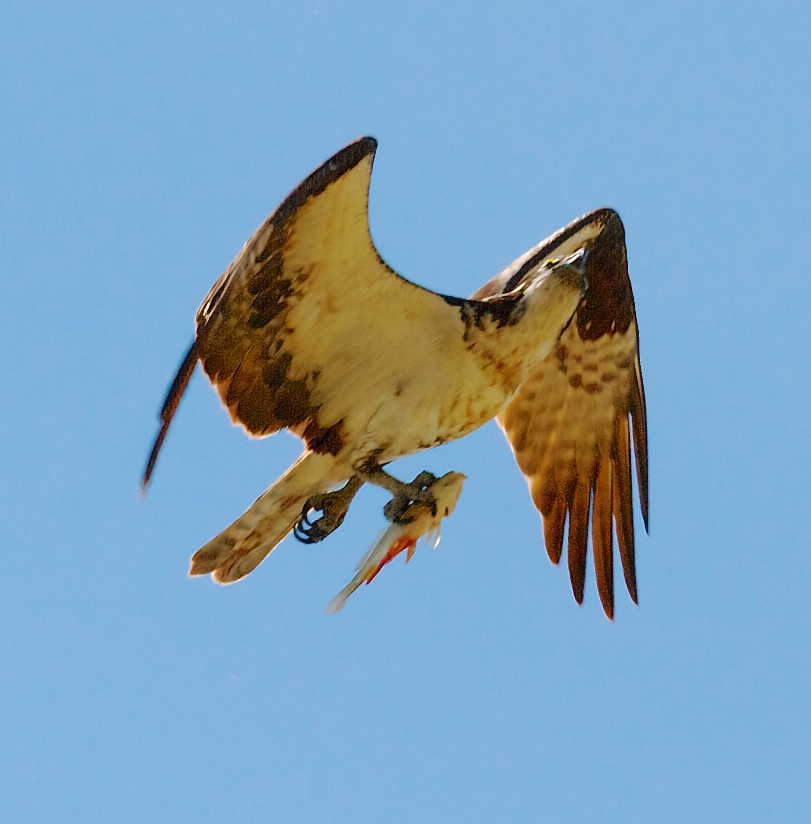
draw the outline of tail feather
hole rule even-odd
[[[291,530],[300,516],[303,507],[309,497],[326,491],[347,479],[337,469],[334,456],[305,452],[242,516],[196,552],[192,558],[189,574],[193,576],[211,573],[214,580],[223,584],[231,583],[252,572]]]

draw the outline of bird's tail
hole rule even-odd
[[[272,486],[261,495],[245,513],[193,555],[189,574],[193,576],[211,573],[214,580],[223,584],[232,583],[254,570],[259,564],[292,529],[301,514],[303,506],[309,497],[326,491],[346,478],[334,477],[336,468],[334,456],[305,452]]]

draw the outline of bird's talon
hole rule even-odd
[[[436,483],[437,477],[429,472],[423,471],[409,484],[404,484],[405,492],[395,495],[384,507],[384,515],[389,522],[401,525],[409,524],[417,517],[417,513],[405,516],[409,509],[415,505],[429,508],[432,516],[436,516],[437,508],[436,499],[430,488]]]
[[[418,487],[421,489],[428,489],[437,481],[437,477],[428,471],[423,471],[416,477],[412,483],[412,486]]]
[[[322,541],[340,526],[343,521],[351,499],[340,491],[313,496],[307,500],[302,509],[301,514],[293,529],[294,536],[301,542],[305,544],[313,544]],[[310,518],[312,513],[323,513],[316,517]]]

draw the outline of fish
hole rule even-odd
[[[439,544],[441,522],[453,513],[467,476],[456,472],[449,472],[435,481],[430,488],[436,502],[436,510],[423,503],[412,503],[400,518],[401,523],[392,523],[382,534],[358,563],[355,577],[327,605],[327,613],[335,614],[343,608],[348,598],[363,584],[369,584],[386,565],[402,552],[406,551],[406,564],[413,558],[418,540],[424,536],[434,548]]]

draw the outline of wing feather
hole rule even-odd
[[[623,506],[624,502],[632,501],[632,478],[630,444],[629,421],[627,416],[622,416],[617,419],[617,431],[614,444],[615,452],[613,458],[614,474],[613,497],[613,506],[619,551],[625,580],[628,591],[633,601],[638,603],[635,569],[635,553],[633,531],[633,507]]]
[[[648,475],[646,415],[633,296],[628,275],[624,229],[617,213],[603,208],[582,217],[525,254],[471,297],[482,299],[512,288],[528,269],[548,259],[564,256],[584,247],[589,250],[587,266],[588,289],[569,326],[563,332],[556,349],[532,371],[506,409],[497,418],[528,481],[533,500],[543,519],[545,544],[551,561],[560,562],[565,532],[568,528],[568,565],[575,599],[582,602],[585,578],[588,537],[590,530],[598,590],[606,615],[613,616],[613,532],[615,528],[628,593],[637,601],[630,444],[634,450],[640,505],[646,529],[648,522]]]
[[[592,540],[598,593],[605,612],[609,618],[613,618],[614,602],[613,571],[613,537],[612,522],[613,500],[613,461],[600,459],[597,463],[597,472],[594,485],[592,504]]]
[[[647,421],[644,387],[638,353],[638,337],[637,339],[637,352],[634,364],[635,368],[636,380],[631,382],[629,409],[632,425],[634,450],[641,510],[646,531],[648,527],[649,507],[648,474]]]
[[[366,137],[344,148],[309,176],[257,230],[202,303],[197,315],[197,331],[203,366],[235,422],[243,425],[250,434],[263,437],[285,427],[307,428],[317,415],[318,405],[312,397],[318,371],[330,354],[328,335],[306,336],[304,328],[322,324],[340,311],[341,289],[356,296],[398,285],[400,280],[381,260],[372,243],[367,219],[368,191],[376,141]]]
[[[159,417],[161,424],[146,465],[142,480],[142,491],[146,492],[159,453],[170,425],[175,414],[180,401],[187,387],[197,363],[199,355],[199,348],[196,339],[188,350],[168,391]]]
[[[582,604],[584,593],[587,557],[588,531],[588,521],[590,501],[590,483],[584,480],[579,480],[576,485],[570,507],[569,514],[568,547],[568,564],[572,588],[577,603]]]
[[[545,543],[550,560],[556,565],[559,563],[562,555],[564,535],[569,498],[555,494],[545,510],[538,506],[539,511],[544,511],[543,522]]]
[[[366,375],[391,369],[391,353],[413,350],[413,341],[431,339],[433,330],[464,331],[460,307],[471,302],[442,296],[400,277],[381,259],[371,239],[368,221],[368,194],[376,141],[368,136],[345,147],[302,182],[258,229],[209,292],[197,313],[195,344],[176,379],[162,418],[162,426],[148,465],[145,482],[150,475],[168,427],[198,357],[233,419],[254,436],[265,436],[286,427],[303,437],[311,450],[337,455],[343,445],[342,420],[356,404],[354,364],[366,362]],[[391,324],[390,307],[400,307],[408,316],[409,324]],[[486,304],[498,311],[499,299]]]

